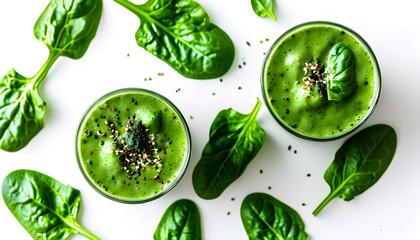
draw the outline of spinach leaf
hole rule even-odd
[[[377,124],[364,129],[351,137],[345,142],[335,154],[335,158],[324,174],[324,178],[332,190],[329,194],[314,211],[313,215],[318,215],[323,208],[335,197],[339,197],[346,201],[350,201],[356,196],[362,193],[378,181],[390,164],[396,151],[397,143],[397,136],[395,130],[390,126],[383,124]]]
[[[186,199],[182,199],[178,200],[168,207],[161,219],[157,228],[154,234],[154,240],[202,240],[201,220],[199,210],[197,206],[193,201]]]
[[[49,57],[37,74],[30,78],[25,77],[19,74],[16,70],[12,69],[3,77],[0,83],[0,148],[7,151],[17,151],[26,146],[33,137],[40,132],[43,127],[43,119],[47,105],[39,93],[38,88],[39,84],[44,80],[52,66],[59,56],[66,56],[75,59],[82,57],[86,51],[91,41],[94,37],[100,21],[102,10],[102,0],[78,0],[74,1],[66,0],[51,0],[37,21],[34,27],[34,33],[37,39],[43,42],[49,49]]]
[[[7,151],[17,151],[24,147],[43,127],[43,117],[45,113],[46,103],[40,95],[37,86],[39,82],[34,81],[21,75],[13,69],[5,75],[0,83],[0,148]]]
[[[243,200],[240,211],[242,222],[250,240],[270,240],[275,239],[300,240],[304,240],[308,238],[308,236],[304,229],[304,223],[298,213],[293,209],[270,195],[263,193],[252,193]]]
[[[357,85],[355,75],[355,65],[354,55],[352,51],[348,46],[343,43],[339,43],[332,48],[329,53],[327,67],[327,90],[328,100],[341,100],[348,97],[353,94],[356,89]]]
[[[141,21],[140,26],[135,35],[138,45],[168,64],[182,75],[188,78],[203,79],[207,79],[219,77],[225,74],[230,68],[234,59],[235,51],[233,43],[229,36],[221,29],[212,22],[203,7],[193,0],[150,0],[141,5],[137,5],[127,0],[114,0],[118,3],[138,16]]]
[[[80,191],[68,185],[65,185],[54,179],[48,176],[38,172],[30,170],[16,170],[8,175],[4,180],[2,186],[2,193],[4,201],[9,209],[20,223],[34,239],[65,239],[75,233],[80,234],[90,239],[99,239],[80,225],[77,221],[77,216],[81,203]]]
[[[254,12],[260,17],[263,18],[270,17],[275,21],[277,20],[274,9],[275,4],[275,0],[251,0],[251,4]]]
[[[258,112],[262,103],[259,100],[251,113],[247,115],[239,113],[230,108],[221,111],[216,117],[211,125],[208,143],[204,147],[201,158],[193,171],[193,185],[196,192],[201,198],[208,199],[213,199],[217,197],[233,182],[242,175],[247,166],[256,155],[263,145],[265,138],[265,133],[256,120]]]
[[[34,33],[35,37],[46,45],[50,49],[50,54],[68,57],[74,59],[79,59],[84,55],[96,34],[102,14],[102,0],[51,0],[37,21],[34,27]]]

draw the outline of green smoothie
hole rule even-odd
[[[177,108],[168,100],[159,94],[143,89],[122,89],[107,94],[95,102],[88,110],[83,117],[78,130],[76,142],[76,150],[79,165],[83,174],[91,186],[106,197],[120,202],[131,203],[139,203],[149,201],[162,195],[174,187],[181,178],[185,171],[189,161],[191,148],[190,134],[184,118]]]
[[[355,32],[343,26],[327,22],[310,22],[293,27],[278,39],[268,53],[262,70],[262,88],[265,101],[274,118],[288,131],[299,137],[312,140],[331,140],[347,135],[363,123],[373,111],[379,97],[381,81],[379,67],[372,51],[366,42]]]

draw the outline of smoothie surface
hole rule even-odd
[[[326,22],[315,22],[304,24],[290,30],[276,41],[269,53],[263,68],[262,85],[264,97],[269,110],[280,124],[287,130],[296,135],[307,139],[324,140],[334,139],[343,136],[356,128],[360,123],[365,121],[372,111],[379,97],[380,81],[380,74],[376,59],[368,45],[354,32],[344,27]],[[349,47],[354,54],[355,64],[355,73],[356,89],[352,95],[340,101],[330,101],[326,99],[315,103],[305,97],[304,83],[302,80],[305,76],[304,69],[306,64],[316,60],[323,64],[327,64],[329,51],[338,43],[343,43]]]
[[[122,91],[117,91],[112,94],[105,96],[93,105],[82,120],[77,137],[77,152],[80,168],[90,184],[103,195],[115,200],[125,202],[138,202],[151,200],[168,191],[179,181],[188,163],[190,154],[190,136],[184,119],[179,111],[165,99],[146,90],[129,89]],[[133,150],[126,142],[139,144],[144,139],[138,137],[139,131],[130,130],[141,123],[143,127],[142,133],[148,142],[149,150],[140,154]]]

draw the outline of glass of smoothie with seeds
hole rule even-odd
[[[87,181],[94,189],[107,198],[124,203],[141,203],[150,201],[163,195],[172,189],[181,179],[187,167],[190,158],[191,144],[189,129],[183,116],[176,106],[160,94],[145,89],[129,88],[114,91],[104,95],[92,104],[85,113],[80,122],[76,138],[76,155],[80,169]]]
[[[289,132],[304,139],[320,141],[334,140],[347,135],[354,131],[365,122],[372,113],[379,99],[381,87],[381,78],[380,69],[376,57],[367,43],[354,31],[342,25],[330,22],[317,21],[304,23],[294,27],[287,31],[277,39],[269,51],[264,62],[262,72],[262,88],[264,100],[271,114],[281,126]]]

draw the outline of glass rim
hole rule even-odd
[[[349,135],[355,131],[366,122],[375,110],[380,98],[382,85],[382,77],[379,63],[370,45],[354,30],[344,25],[335,22],[318,20],[319,21],[309,21],[298,24],[288,29],[278,37],[270,47],[263,61],[260,79],[261,88],[264,101],[270,113],[279,125],[289,133],[304,140],[323,142],[337,140]],[[282,121],[270,104],[268,96],[266,92],[266,85],[264,79],[266,71],[266,67],[271,56],[280,42],[282,41],[298,30],[303,28],[312,26],[313,25],[323,25],[345,30],[347,32],[361,43],[372,60],[372,63],[374,67],[374,79],[375,83],[373,96],[371,100],[369,108],[363,117],[354,126],[339,134],[323,137],[318,137],[305,134],[295,130]]]
[[[181,111],[167,98],[161,94],[151,90],[143,88],[136,88],[133,87],[129,88],[122,88],[105,93],[90,104],[84,112],[79,122],[76,133],[75,143],[76,147],[75,148],[76,160],[83,176],[90,186],[101,195],[111,200],[122,203],[131,204],[139,204],[149,202],[159,198],[171,191],[181,180],[185,174],[191,158],[192,145],[190,129]],[[142,198],[124,198],[107,193],[87,176],[86,170],[81,162],[83,158],[80,156],[79,141],[80,131],[81,131],[87,118],[95,109],[98,106],[106,100],[123,93],[143,93],[148,94],[164,102],[176,113],[179,118],[186,136],[186,144],[184,152],[185,154],[182,165],[176,174],[175,178],[160,191],[148,197]]]

